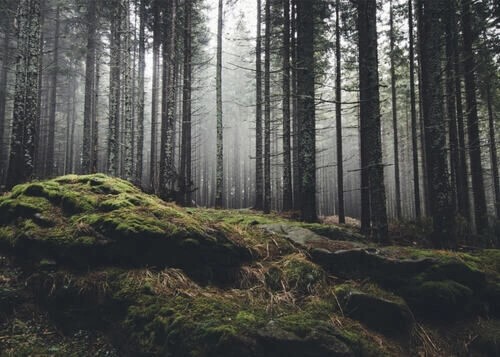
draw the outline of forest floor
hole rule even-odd
[[[319,224],[302,223],[279,215],[266,215],[250,210],[220,210],[180,207],[144,193],[126,181],[99,175],[68,176],[20,185],[0,198],[0,356],[233,356],[246,357],[297,356],[500,356],[500,249],[470,249],[460,252],[426,249],[421,241],[425,228],[393,225],[391,229],[395,245],[379,246],[361,236],[354,221],[342,226],[334,223],[334,217],[327,217]]]

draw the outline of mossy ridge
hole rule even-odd
[[[270,323],[275,323],[283,330],[302,336],[320,328],[333,333],[362,355],[378,356],[387,354],[382,351],[390,344],[377,345],[376,340],[366,334],[358,326],[351,322],[339,329],[331,321],[347,321],[336,313],[335,301],[318,297],[305,300],[301,305],[286,304],[274,309],[268,309],[269,300],[263,300],[258,296],[249,296],[249,291],[235,289],[223,290],[213,287],[201,287],[186,276],[181,270],[168,269],[157,272],[146,270],[123,271],[117,270],[92,272],[84,275],[74,275],[68,272],[51,273],[31,279],[31,285],[46,302],[54,304],[55,311],[68,310],[88,316],[96,316],[96,310],[103,321],[114,321],[134,343],[135,353],[162,354],[173,351],[178,355],[216,355],[219,347],[243,336],[248,336],[255,344],[258,339],[258,332]],[[71,304],[77,303],[81,310],[71,310]],[[74,315],[70,320],[81,321],[81,315]]]
[[[198,253],[191,261],[205,265],[218,263],[222,266],[235,265],[250,258],[250,253],[245,251],[236,231],[231,236],[214,227],[206,226],[190,213],[172,203],[167,203],[156,197],[144,193],[129,182],[99,174],[82,176],[70,175],[48,180],[18,185],[8,194],[1,198],[0,211],[4,211],[0,223],[14,229],[0,231],[0,246],[25,257],[38,259],[51,258],[65,264],[83,267],[101,264],[162,265],[180,265],[180,261],[189,257],[187,251],[195,245]],[[167,251],[170,255],[162,256],[161,251]]]

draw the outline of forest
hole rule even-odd
[[[500,114],[500,3],[491,0],[0,0],[0,356],[263,356],[500,356],[500,185],[498,153]]]

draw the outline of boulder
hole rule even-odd
[[[407,338],[411,336],[415,323],[413,315],[409,308],[404,301],[393,301],[380,297],[366,293],[357,291],[351,291],[345,295],[342,303],[344,314],[364,324],[369,328],[391,337],[398,337]]]

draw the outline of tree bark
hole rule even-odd
[[[8,152],[7,147],[8,143],[5,139],[5,127],[7,122],[6,117],[6,106],[8,90],[7,81],[8,83],[8,75],[11,57],[9,53],[9,49],[11,36],[10,28],[6,30],[3,45],[2,69],[0,81],[0,150],[0,163],[2,167],[6,168],[8,162],[4,162],[4,153]],[[5,173],[4,169],[0,169],[0,184],[4,182]]]
[[[368,185],[373,238],[379,242],[386,242],[388,238],[388,232],[384,178],[384,173],[382,161],[381,128],[379,96],[379,87],[377,41],[376,16],[376,0],[358,1],[359,60],[360,70],[359,68],[361,140],[366,154],[361,156],[366,159],[361,166],[367,169],[368,177]]]
[[[264,164],[264,213],[270,213],[271,207],[271,155],[270,151],[271,147],[271,114],[270,91],[270,66],[271,60],[270,56],[271,46],[271,0],[265,0],[265,43],[264,84]]]
[[[134,173],[134,154],[133,150],[134,140],[133,129],[134,125],[133,110],[133,103],[132,88],[134,84],[132,77],[132,66],[131,55],[132,51],[130,17],[130,0],[124,0],[123,5],[125,13],[124,14],[124,26],[123,35],[124,41],[123,62],[123,68],[124,73],[123,84],[124,96],[123,100],[124,110],[124,153],[124,178],[131,181],[135,178]]]
[[[471,0],[462,0],[462,22],[463,44],[464,70],[467,111],[467,120],[469,152],[471,169],[472,187],[474,202],[474,211],[476,228],[478,233],[483,233],[488,226],[488,221],[483,176],[481,156],[479,125],[477,109],[475,66],[473,47],[474,36],[472,26],[472,15],[470,6]]]
[[[290,0],[283,0],[284,19],[283,34],[283,51],[282,55],[283,59],[283,75],[282,79],[283,97],[282,109],[283,113],[283,193],[283,211],[289,211],[292,207],[293,202],[292,191],[292,180],[291,157],[291,135],[290,112]]]
[[[120,65],[121,61],[121,41],[120,36],[121,20],[121,16],[120,0],[115,0],[113,4],[113,12],[111,20],[110,43],[110,68],[109,101],[109,119],[108,142],[108,173],[117,177],[119,173],[120,139],[120,109],[121,87]]]
[[[11,148],[6,183],[8,189],[12,188],[15,184],[32,179],[34,171],[35,137],[36,122],[39,114],[37,97],[38,93],[39,59],[40,55],[40,0],[24,0],[20,2],[17,19],[18,33],[18,51],[16,69],[16,79],[14,101],[14,111],[12,129]]]
[[[416,219],[419,220],[421,216],[420,189],[419,176],[418,143],[417,130],[416,94],[415,87],[415,63],[414,46],[413,3],[412,5],[413,0],[408,0],[408,5],[409,47],[410,82],[410,96],[411,116],[412,150],[413,172],[414,205]]]
[[[338,211],[339,223],[344,225],[345,221],[344,194],[343,159],[342,127],[342,109],[341,105],[342,97],[341,78],[342,74],[341,69],[341,49],[340,16],[340,0],[336,0],[335,9],[336,16],[335,31],[336,77],[335,91],[336,123],[336,140],[337,162],[337,179]]]
[[[493,109],[493,97],[491,91],[491,85],[492,84],[488,83],[486,89],[487,104],[488,114],[489,138],[490,146],[490,156],[493,184],[495,203],[495,209],[496,219],[500,221],[500,184],[498,168],[498,161],[496,141],[495,126],[494,114]]]
[[[263,163],[262,118],[262,65],[261,54],[262,50],[261,27],[261,0],[257,0],[257,17],[256,54],[256,163],[255,167],[256,169],[255,196],[256,194],[254,208],[260,210],[264,208],[263,197],[263,185],[264,181],[263,176]]]
[[[163,51],[163,87],[162,110],[161,137],[160,166],[160,196],[166,199],[174,199],[176,176],[173,153],[175,122],[175,108],[176,104],[175,99],[176,97],[175,92],[176,46],[175,42],[176,36],[176,25],[177,5],[175,0],[167,4],[166,14],[167,18],[165,22],[166,26],[166,35],[164,36]]]
[[[314,13],[315,1],[308,2],[298,1],[297,4],[297,72],[298,122],[299,158],[298,164],[301,173],[300,182],[300,203],[301,219],[308,222],[312,222],[317,221],[316,204],[316,154],[315,121],[315,72],[314,49],[314,24],[315,18]]]
[[[192,32],[192,0],[185,0],[184,7],[184,48],[183,91],[183,103],[182,113],[183,117],[182,124],[181,167],[181,185],[182,203],[187,206],[190,206],[192,201],[191,195],[192,189],[192,177],[191,168],[192,162],[191,158],[192,154],[191,139],[192,134],[191,115],[192,74]]]
[[[147,18],[146,7],[146,0],[140,0],[139,9],[139,39],[138,70],[138,82],[137,89],[138,87],[137,110],[137,146],[136,159],[135,182],[137,185],[142,186],[143,164],[144,134],[145,104],[145,64],[146,42],[145,31]]]
[[[296,36],[297,32],[296,9],[296,0],[291,0],[291,75],[292,117],[292,130],[293,132],[292,137],[293,141],[292,154],[292,173],[293,177],[292,181],[293,189],[293,206],[294,210],[300,210],[300,177],[301,177],[299,164],[299,145],[298,122],[298,108],[297,85],[297,41]]]
[[[223,130],[222,85],[222,40],[223,18],[223,0],[219,0],[218,11],[218,21],[217,44],[216,93],[217,128],[216,139],[217,143],[216,162],[217,160],[216,169],[216,182],[215,205],[218,209],[223,206],[223,177],[224,173],[223,156]]]
[[[96,31],[97,27],[96,6],[96,0],[91,0],[88,2],[87,15],[87,50],[86,59],[85,82],[84,116],[83,121],[83,137],[82,160],[82,172],[86,174],[90,173],[91,169],[92,161],[92,117],[94,97],[95,73],[96,49]]]
[[[430,215],[433,219],[433,228],[432,239],[436,247],[449,247],[453,245],[453,218],[450,197],[450,187],[448,179],[446,143],[446,134],[445,121],[443,117],[441,74],[441,41],[443,30],[440,21],[443,14],[443,0],[420,0],[424,10],[423,16],[418,20],[422,22],[420,27],[422,84],[421,85],[426,151],[426,160],[428,176],[428,195],[430,199]]]
[[[161,44],[160,37],[160,21],[159,14],[160,10],[159,5],[159,0],[153,0],[153,66],[152,87],[151,118],[151,138],[150,161],[150,185],[153,192],[158,193],[159,186],[157,166],[157,131],[158,109],[159,76],[160,48]]]
[[[393,5],[392,0],[390,2],[390,66],[391,86],[392,108],[393,141],[394,169],[395,191],[396,219],[401,220],[401,189],[400,178],[399,155],[399,141],[398,128],[397,105],[396,80],[395,65],[395,54],[394,56],[395,46],[394,21]]]
[[[447,13],[445,26],[446,30],[445,42],[446,54],[445,70],[446,74],[446,102],[448,125],[450,162],[451,194],[451,201],[454,209],[453,213],[456,214],[458,204],[457,196],[463,194],[460,192],[461,188],[459,184],[460,180],[459,167],[459,154],[456,112],[455,93],[455,81],[456,75],[454,71],[454,51],[453,40],[456,35],[453,30],[453,26],[455,7],[454,1],[448,1],[447,6]]]

